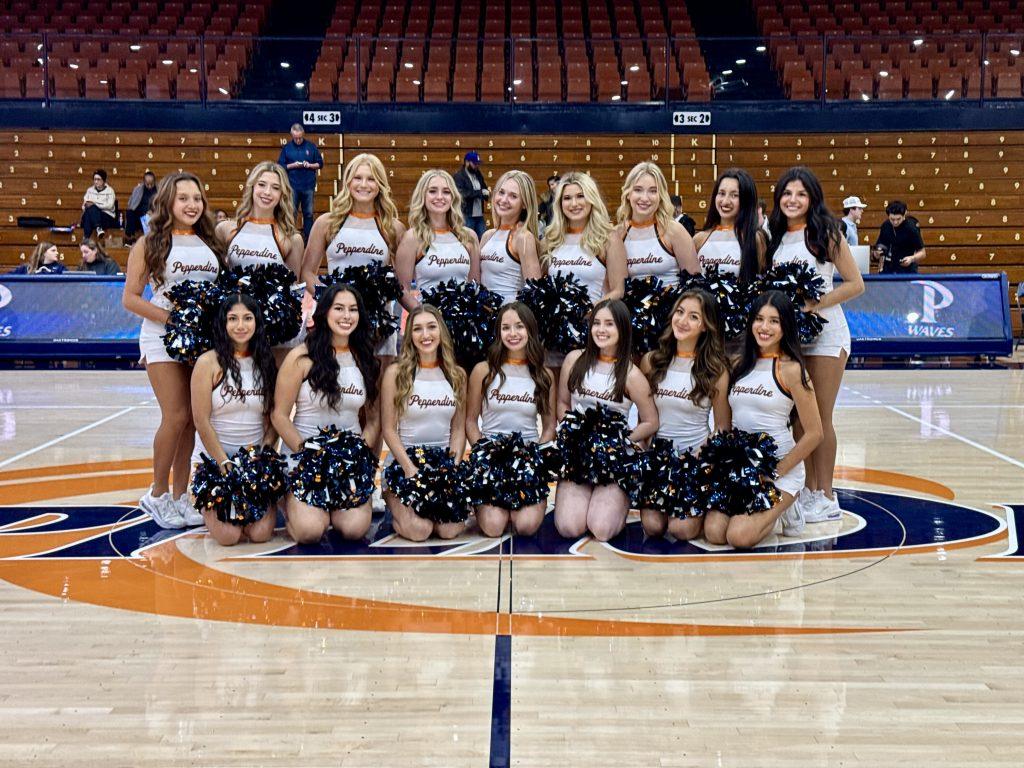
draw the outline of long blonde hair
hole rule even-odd
[[[414,231],[421,252],[425,252],[434,241],[434,231],[427,212],[425,200],[427,187],[434,177],[441,177],[448,185],[452,193],[452,204],[446,215],[447,226],[468,251],[472,245],[471,231],[464,226],[465,222],[462,210],[462,198],[452,175],[443,169],[429,169],[422,174],[411,195],[409,213],[409,228]]]
[[[395,240],[395,222],[399,219],[397,207],[393,201],[391,188],[384,165],[377,156],[369,153],[360,153],[350,160],[344,170],[340,190],[331,203],[326,238],[327,244],[336,236],[346,218],[352,210],[353,202],[349,187],[356,172],[361,165],[367,165],[380,190],[374,200],[375,215],[388,246],[389,254],[393,254],[397,244]]]
[[[672,204],[666,178],[656,163],[648,161],[643,161],[634,166],[626,177],[621,193],[620,205],[617,211],[617,224],[627,224],[632,217],[632,207],[628,199],[629,193],[642,175],[651,175],[654,179],[658,190],[659,204],[655,214],[655,222],[658,232],[662,234],[666,233],[670,225],[674,220],[674,208]]]
[[[38,272],[43,263],[44,254],[51,248],[56,247],[54,243],[43,241],[38,244],[29,259],[28,268],[28,274],[34,274]]]
[[[235,214],[235,221],[236,227],[240,227],[251,214],[254,208],[253,193],[255,184],[261,175],[267,171],[275,174],[281,186],[281,197],[273,212],[275,227],[284,237],[289,238],[296,233],[294,206],[294,194],[285,169],[277,163],[267,160],[259,163],[253,168],[247,178],[240,202]]]
[[[534,181],[530,175],[524,171],[517,169],[513,169],[504,173],[492,187],[496,194],[505,182],[511,180],[515,181],[519,189],[523,209],[520,213],[519,222],[538,240],[538,200]],[[494,228],[501,226],[500,216],[492,204],[492,223]]]
[[[562,210],[562,197],[567,186],[573,184],[580,187],[586,200],[591,206],[591,212],[582,234],[580,245],[594,257],[600,256],[603,252],[613,228],[607,209],[596,183],[588,174],[576,170],[562,176],[553,196],[551,208],[551,222],[545,230],[544,237],[544,251],[549,254],[562,245],[568,232],[568,222]]]
[[[418,353],[413,343],[412,336],[414,319],[421,314],[431,314],[437,321],[439,326],[441,341],[439,352],[440,367],[446,379],[451,386],[457,403],[464,402],[466,387],[466,374],[456,362],[453,343],[447,327],[439,310],[432,305],[422,304],[410,312],[407,317],[401,350],[395,364],[396,370],[394,408],[398,421],[405,413],[408,399],[411,393],[418,365]]]

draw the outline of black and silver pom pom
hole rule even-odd
[[[292,271],[282,264],[260,264],[234,267],[222,276],[220,282],[225,294],[242,293],[250,296],[260,308],[269,343],[275,345],[283,343],[295,337],[299,333],[301,322],[301,299],[290,292],[295,279]]]
[[[213,282],[185,280],[170,287],[165,294],[171,304],[166,333],[162,335],[166,351],[171,358],[193,366],[200,356],[212,347],[211,331],[218,307],[224,296],[220,285]]]
[[[347,267],[343,270],[336,269],[320,280],[326,287],[339,283],[351,285],[360,293],[368,316],[367,320],[372,344],[376,346],[393,334],[398,328],[398,319],[391,313],[390,304],[402,297],[402,289],[392,267],[382,262],[375,261],[365,265],[355,265]]]
[[[200,512],[213,511],[219,521],[230,522],[232,515],[232,506],[235,494],[235,485],[230,473],[222,473],[216,461],[205,453],[200,453],[200,462],[196,467],[192,477],[191,490],[195,507]]]
[[[590,485],[618,484],[634,501],[637,489],[637,474],[640,452],[629,436],[630,430],[625,416],[600,403],[597,407],[568,411],[558,429],[558,443],[564,469],[563,478],[575,483]]]
[[[487,348],[493,340],[494,319],[503,302],[501,295],[490,291],[476,281],[464,282],[449,280],[421,294],[423,303],[432,305],[440,311],[451,336],[459,365],[468,370],[484,359]]]
[[[657,276],[649,275],[641,278],[630,278],[626,280],[623,300],[630,312],[632,329],[633,349],[639,356],[658,347],[658,338],[668,324],[673,305],[680,293],[679,285],[665,285]]]
[[[744,333],[751,304],[758,294],[756,285],[741,283],[736,275],[729,273],[722,273],[717,265],[708,268],[703,275],[691,275],[684,272],[680,272],[681,290],[696,289],[703,290],[712,296],[717,306],[719,320],[725,339],[732,340],[741,338]]]
[[[702,448],[698,476],[703,508],[719,510],[729,515],[750,514],[767,510],[776,504],[781,497],[774,483],[778,462],[776,442],[766,433],[754,433],[733,429],[712,435]]]
[[[825,281],[821,274],[808,264],[803,262],[787,262],[773,265],[761,279],[761,291],[776,290],[782,292],[792,301],[796,310],[796,320],[801,343],[805,344],[813,342],[821,332],[828,321],[815,313],[804,312],[801,308],[808,302],[818,302],[825,293]]]
[[[456,465],[452,456],[445,447],[431,446],[407,446],[407,455],[419,470],[413,477],[407,477],[398,462],[394,462],[384,470],[384,478],[390,491],[404,504],[412,509],[417,515],[436,523],[458,523],[466,521],[469,514],[469,503],[465,480],[467,469],[463,464]]]
[[[470,503],[474,505],[490,504],[512,511],[547,502],[551,475],[541,449],[536,443],[524,441],[520,432],[481,438],[473,447],[467,460],[466,480]]]
[[[699,476],[700,462],[692,452],[676,450],[671,440],[655,439],[650,448],[641,455],[639,467],[640,486],[637,495],[637,506],[665,513],[673,517],[686,518],[702,515],[705,511],[701,504]]]
[[[232,507],[232,518],[226,521],[241,525],[246,525],[260,520],[267,512],[269,507],[276,504],[288,490],[286,470],[286,462],[275,449],[269,446],[258,446],[253,445],[240,448],[231,458],[233,465],[231,472],[236,493]]]
[[[584,346],[587,338],[589,315],[593,308],[586,288],[574,275],[554,274],[538,279],[527,280],[523,288],[519,291],[518,298],[532,310],[539,322],[541,341],[547,350],[564,354]]]
[[[348,509],[360,506],[368,501],[372,495],[378,461],[361,436],[346,430],[340,430],[332,425],[320,428],[318,434],[306,440],[302,451],[297,455],[298,461],[289,474],[289,483],[292,494],[301,501],[312,506],[327,510]]]

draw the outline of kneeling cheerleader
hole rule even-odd
[[[274,358],[256,302],[245,294],[233,294],[222,301],[212,328],[213,348],[198,358],[191,377],[191,402],[193,418],[199,438],[193,452],[192,509],[184,520],[190,525],[205,524],[215,540],[223,546],[231,546],[245,539],[255,543],[266,542],[272,537],[276,519],[276,503],[285,492],[284,465],[273,446],[278,436],[270,424],[276,373]]]
[[[686,290],[674,304],[668,327],[662,332],[658,347],[643,357],[641,368],[651,385],[660,423],[656,437],[644,458],[641,476],[642,490],[638,500],[644,532],[650,536],[663,536],[667,530],[678,540],[688,540],[700,536],[705,512],[696,492],[697,454],[709,436],[709,418],[713,410],[715,430],[728,429],[730,422],[728,401],[729,365],[724,350],[714,299],[703,290]]]
[[[420,305],[411,310],[407,318],[401,351],[396,361],[384,372],[381,402],[383,436],[392,454],[383,476],[385,502],[392,514],[395,533],[412,541],[422,541],[434,535],[444,539],[454,538],[465,529],[469,508],[458,465],[465,451],[465,408],[466,374],[456,363],[452,342],[439,311],[431,305]]]
[[[285,444],[295,453],[289,479],[291,488],[286,504],[287,531],[298,544],[319,542],[330,525],[345,539],[360,540],[368,533],[372,516],[370,501],[379,457],[370,449],[379,434],[379,416],[376,410],[379,370],[361,296],[356,289],[343,283],[327,288],[315,305],[312,327],[305,341],[287,354],[278,376],[273,421]]]
[[[707,512],[705,536],[709,542],[746,549],[754,547],[770,534],[781,516],[784,535],[798,535],[805,525],[793,500],[804,484],[803,462],[822,438],[821,420],[800,347],[793,306],[781,292],[769,291],[755,299],[748,321],[742,356],[730,376],[729,404],[733,428],[752,435],[765,435],[775,442],[777,463],[774,472],[774,494],[769,487],[769,503],[750,507],[735,506]],[[794,408],[804,429],[799,441],[794,440],[791,426]]]
[[[495,339],[488,351],[487,359],[474,367],[469,382],[466,431],[472,448],[468,462],[468,480],[471,500],[475,505],[477,523],[484,536],[502,536],[511,520],[516,534],[531,535],[540,528],[547,506],[550,461],[546,461],[539,444],[553,440],[557,390],[550,370],[544,366],[545,352],[540,342],[536,318],[525,304],[514,302],[503,306],[497,316]]]
[[[555,524],[561,536],[576,538],[588,531],[600,541],[608,541],[623,529],[630,504],[630,494],[635,491],[641,441],[645,441],[658,430],[659,420],[648,382],[639,368],[631,362],[631,328],[628,310],[620,299],[599,301],[591,317],[585,349],[570,352],[563,365],[559,387],[558,409],[562,417],[557,435],[564,468],[556,493]],[[638,424],[631,431],[627,425],[627,415],[635,402],[638,414]]]

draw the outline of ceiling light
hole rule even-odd
[[[889,73],[885,70],[882,70],[878,73],[880,77],[888,77]]]
[[[612,101],[617,101],[621,100],[621,96],[619,95],[613,95],[611,98]]]
[[[195,68],[189,68],[189,72],[192,73],[196,73],[199,71]]]
[[[760,45],[755,48],[756,52],[762,53],[766,51],[766,46],[762,45]]]
[[[171,65],[175,62],[174,61],[170,59],[164,59],[166,60],[162,60],[162,64],[167,65]]]
[[[870,96],[865,93],[861,93],[861,97],[863,101],[870,101]]]
[[[301,89],[305,87],[305,84],[302,82],[297,82],[296,81],[295,86],[297,89]]]
[[[951,90],[950,90],[946,93],[944,99],[949,100],[954,96],[955,92],[952,88]]]
[[[914,46],[918,46],[922,45],[924,41],[923,38],[917,38],[913,40],[913,44]]]
[[[219,87],[218,90],[221,94],[225,95],[229,95],[229,92],[225,89],[223,87]]]
[[[733,74],[733,70],[731,69],[727,69],[729,70],[723,70],[722,74],[723,76],[727,76]]]
[[[989,60],[985,59],[983,63],[985,66],[989,66],[990,64]]]
[[[139,44],[133,44],[131,45],[130,46],[130,50],[135,51],[140,51],[142,46]]]
[[[621,80],[619,85],[626,86],[628,85],[628,81],[626,80]]]
[[[522,85],[523,80],[519,79],[517,79],[513,80],[513,86],[518,86]]]
[[[1012,56],[1019,56],[1020,54],[1020,50],[1015,48],[1009,51]]]
[[[290,63],[286,61],[282,61],[281,63],[280,61],[280,67],[284,69],[289,69],[290,67]]]
[[[77,70],[80,66],[76,63],[69,63],[68,65],[70,69]]]
[[[735,63],[740,66],[745,65],[746,63],[746,59],[737,59]]]
[[[403,66],[407,69],[412,69],[415,65],[411,62],[405,62]]]
[[[629,67],[629,71],[634,72],[638,72],[640,69],[639,65],[634,64]]]
[[[412,83],[417,86],[419,86],[421,85],[421,81],[419,80],[413,80]]]

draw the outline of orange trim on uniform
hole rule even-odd
[[[195,234],[194,228],[190,228],[188,229],[172,229],[172,235],[183,236],[189,236]]]
[[[256,224],[265,225],[274,225],[277,221],[273,218],[266,218],[250,217],[246,217],[245,222],[251,222]]]
[[[807,225],[806,224],[801,224],[794,226],[787,226],[787,232],[796,232],[805,229]]]
[[[792,392],[782,383],[779,372],[780,359],[778,355],[773,355],[774,358],[772,374],[776,384],[783,393],[792,399]]]
[[[359,219],[368,220],[377,218],[376,212],[367,214],[365,213],[359,213],[351,209],[347,215]]]

